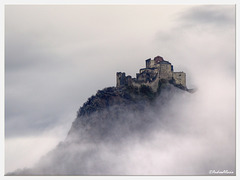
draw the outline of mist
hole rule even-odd
[[[77,136],[69,136],[65,142],[59,144],[57,148],[47,154],[31,169],[19,170],[19,175],[209,175],[210,170],[227,170],[232,173],[226,175],[235,175],[235,111],[234,82],[227,78],[223,72],[222,76],[218,76],[214,81],[220,81],[224,76],[227,81],[224,86],[220,83],[215,83],[211,91],[215,90],[214,93],[210,93],[208,88],[199,88],[196,93],[191,94],[175,88],[171,92],[167,91],[162,92],[158,98],[154,106],[147,106],[143,112],[134,112],[130,110],[125,110],[129,107],[116,107],[109,110],[114,114],[120,111],[122,114],[118,119],[114,119],[114,124],[110,124],[107,119],[105,119],[108,131],[102,137],[97,130],[89,135],[84,127],[80,127]],[[100,114],[91,115],[96,121],[100,121],[101,115],[107,112],[103,112]],[[213,84],[211,79],[206,77],[206,84]],[[219,103],[219,97],[221,97],[221,103]]]

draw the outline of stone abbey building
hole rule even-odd
[[[183,72],[174,72],[173,67],[170,62],[164,60],[161,56],[158,56],[153,59],[147,59],[146,62],[146,68],[144,68],[140,69],[139,73],[136,74],[136,78],[132,78],[131,76],[126,76],[124,72],[117,72],[116,79],[117,77],[117,87],[124,86],[130,86],[139,87],[143,85],[151,87],[154,92],[156,92],[158,87],[159,82],[160,80],[164,80],[170,82],[174,83],[172,84],[183,86],[181,87],[186,88],[186,74]]]

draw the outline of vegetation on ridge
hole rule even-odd
[[[77,113],[77,117],[88,115],[96,111],[100,111],[111,106],[116,105],[126,105],[133,104],[138,102],[142,102],[153,103],[156,98],[156,97],[160,95],[162,90],[164,89],[166,90],[170,90],[172,85],[173,85],[179,88],[179,89],[186,90],[186,88],[179,85],[175,85],[173,82],[164,80],[161,80],[160,82],[159,80],[157,92],[153,92],[153,91],[150,86],[142,85],[138,88],[133,86],[111,87],[105,88],[102,90],[98,90],[97,93],[89,98],[88,99],[79,110]]]

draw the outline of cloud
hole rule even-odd
[[[131,105],[127,106],[118,106],[104,110],[98,114],[92,114],[88,120],[95,122],[89,135],[84,126],[78,126],[78,139],[72,139],[70,135],[67,140],[45,156],[31,169],[20,170],[14,173],[22,175],[209,175],[209,170],[227,170],[235,172],[235,132],[234,97],[232,93],[233,89],[230,85],[222,91],[216,92],[206,99],[209,94],[208,89],[203,89],[194,94],[185,93],[173,88],[173,92],[164,90],[154,106],[146,106],[144,110],[135,112],[131,110]],[[224,103],[219,104],[219,97],[223,97]],[[102,116],[108,114],[108,118],[101,121]],[[215,84],[216,89],[222,86],[219,84]],[[112,116],[115,117],[118,112],[118,118],[113,120]],[[84,117],[82,117],[81,121],[84,121]],[[115,121],[111,125],[110,121]],[[234,83],[230,80],[229,84]],[[225,104],[228,104],[227,109]]]
[[[36,134],[22,136],[14,137],[10,137],[5,140],[5,155],[7,159],[6,158],[5,165],[5,172],[10,172],[20,168],[21,167],[29,168],[31,167],[38,162],[41,158],[43,156],[57,146],[58,143],[66,138],[67,133],[70,127],[70,124],[66,122],[65,118],[64,121],[63,121],[57,125],[56,124],[50,129],[46,129],[39,134],[40,133]],[[33,129],[35,129],[34,126]]]
[[[189,9],[178,14],[179,15],[176,19],[176,23],[174,27],[166,30],[160,30],[156,35],[155,44],[167,55],[165,59],[169,59],[174,64],[175,70],[184,70],[187,74],[187,81],[189,85],[195,87],[201,84],[201,87],[204,83],[202,77],[204,78],[203,74],[208,73],[214,75],[210,72],[220,71],[217,73],[228,72],[230,76],[235,77],[235,66],[236,68],[235,59],[235,15],[234,6],[196,6]],[[224,18],[220,24],[221,19],[218,19],[219,22],[211,22],[211,20],[202,21],[198,21],[194,13],[202,15],[204,19],[209,14],[220,14],[223,16],[227,16],[229,21],[227,26],[222,27],[226,20]]]
[[[150,54],[156,54],[149,51],[151,39],[155,31],[162,26],[156,22],[160,21],[165,24],[165,28],[172,25],[161,14],[167,15],[177,11],[182,8],[172,8],[168,6],[66,6],[14,6],[10,5],[6,7],[6,29],[5,34],[6,58],[5,62],[6,94],[6,133],[7,137],[13,136],[32,135],[32,133],[40,133],[45,128],[51,128],[51,125],[58,124],[59,120],[64,118],[68,114],[72,114],[72,120],[80,105],[90,96],[94,94],[97,90],[109,86],[115,86],[115,73],[118,71],[125,71],[134,76],[136,72],[144,65],[144,60],[148,58]],[[148,50],[139,53],[139,49],[145,49],[149,46]],[[152,12],[146,14],[145,11]],[[19,127],[16,131],[15,126]]]
[[[194,7],[183,14],[181,18],[187,25],[196,26],[200,26],[204,24],[209,26],[210,25],[223,28],[223,29],[235,26],[235,17],[234,19],[235,14],[235,10],[233,5],[218,6],[210,5],[204,5],[206,6],[202,6]]]

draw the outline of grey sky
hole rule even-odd
[[[5,9],[5,46],[6,50],[5,67],[5,106],[6,110],[5,129],[7,141],[11,142],[11,148],[14,147],[14,143],[17,138],[25,138],[49,134],[52,128],[60,127],[62,133],[60,137],[64,137],[69,129],[80,106],[99,89],[109,86],[115,86],[115,72],[122,71],[133,76],[141,68],[145,66],[145,59],[160,55],[173,64],[175,71],[186,71],[188,80],[187,84],[189,88],[193,87],[213,89],[217,87],[213,84],[225,80],[232,80],[230,83],[231,89],[226,90],[234,95],[235,79],[235,6],[162,6],[158,5],[150,6],[103,6],[15,6],[8,5]],[[7,168],[13,170],[12,164],[10,159]]]
[[[202,6],[201,8],[197,7],[193,8],[189,11],[184,14],[182,18],[183,20],[184,18],[186,22],[193,25],[202,24],[202,23],[214,26],[220,26],[223,28],[229,26],[233,26],[235,22],[236,21],[232,18],[235,14],[235,11],[232,10],[232,6],[227,6],[217,7],[213,5],[209,5],[207,6]]]
[[[67,112],[73,114],[85,100],[99,89],[109,86],[115,86],[115,71],[124,71],[133,75],[143,66],[146,58],[160,54],[152,42],[155,34],[159,28],[165,28],[171,24],[163,15],[171,17],[173,12],[183,9],[176,7],[174,8],[166,7],[172,11],[166,13],[165,7],[143,6],[6,6],[6,113],[7,119],[6,124],[6,128],[7,137],[13,135],[24,134],[30,131],[37,132],[48,125],[54,123],[59,120],[59,115]],[[15,129],[11,132],[12,127],[17,125],[24,128]],[[144,53],[138,53],[139,49],[146,50]],[[153,49],[149,50],[151,46]]]

